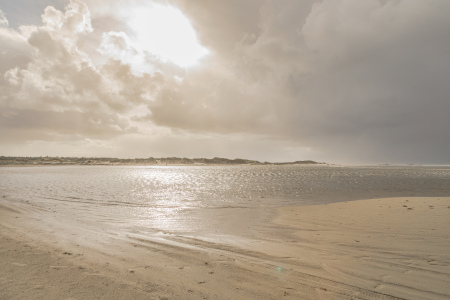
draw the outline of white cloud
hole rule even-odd
[[[3,27],[8,27],[9,25],[9,23],[3,11],[1,9],[0,11],[0,26]]]
[[[19,71],[18,67],[11,69],[10,70],[6,72],[4,77],[8,83],[14,86],[16,86],[20,84]]]
[[[15,67],[18,65],[22,65],[28,62],[30,58],[32,48],[28,44],[26,38],[19,33],[13,30],[8,27],[8,21],[0,9],[0,52],[1,63],[0,66],[0,74],[3,74],[10,69]],[[1,86],[1,79],[0,84]]]
[[[92,31],[89,11],[86,5],[80,1],[70,1],[64,13],[51,7],[46,8],[43,18],[43,26],[28,26],[24,30],[29,36],[27,41],[21,34],[11,29],[7,29],[10,34],[26,44],[31,50],[27,62],[11,68],[5,72],[3,84],[5,88],[0,105],[3,111],[9,112],[2,115],[3,140],[18,139],[59,139],[63,133],[69,135],[76,139],[83,139],[87,137],[105,138],[136,131],[124,113],[132,108],[133,104],[144,100],[142,95],[152,88],[152,77],[146,76],[136,77],[129,72],[129,67],[116,61],[110,61],[103,65],[95,66],[90,59],[88,54],[78,47],[80,38]],[[127,85],[127,79],[134,86],[130,91]],[[10,41],[9,46],[15,44]]]
[[[87,33],[92,31],[91,20],[90,12],[88,6],[83,2],[79,0],[71,0],[69,4],[65,8],[65,12],[60,11],[49,5],[45,10],[42,16],[42,20],[44,25],[48,30],[53,31],[57,33],[68,34],[66,33],[74,34]]]

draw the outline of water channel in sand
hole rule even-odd
[[[277,207],[332,203],[343,201],[387,197],[418,196],[448,196],[450,177],[450,169],[443,167],[387,166],[346,167],[321,165],[307,166],[282,166],[99,166],[17,167],[0,168],[0,194],[3,199],[14,204],[20,204],[76,219],[80,222],[102,224],[122,229],[138,231],[156,231],[198,234],[204,232],[221,232],[244,233],[244,229],[257,222],[263,222],[271,209]]]

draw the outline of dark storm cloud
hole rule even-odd
[[[216,72],[208,70],[198,75],[194,92],[191,85],[182,84],[160,95],[158,106],[152,109],[156,123],[185,128],[206,128],[219,131],[233,130],[258,133],[265,132],[317,148],[336,158],[345,157],[349,160],[426,161],[440,163],[449,162],[449,134],[450,90],[447,81],[450,75],[450,38],[449,1],[334,1],[294,1],[279,3],[272,2],[247,4],[225,3],[204,5],[200,0],[185,4],[185,10],[194,20],[203,43],[214,47],[213,53],[227,52],[226,58],[218,62]],[[225,12],[224,18],[213,19],[219,10]],[[243,22],[239,20],[246,15],[250,17]],[[233,20],[243,24],[237,28]],[[233,87],[227,91],[224,86]],[[209,16],[201,18],[197,14]]]

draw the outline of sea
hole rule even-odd
[[[128,230],[172,232],[196,234],[213,229],[232,228],[223,224],[241,224],[235,230],[254,222],[265,222],[277,207],[327,204],[337,202],[389,197],[450,196],[450,167],[440,166],[347,166],[325,165],[257,165],[206,166],[70,166],[0,167],[0,201],[69,218],[82,220]]]

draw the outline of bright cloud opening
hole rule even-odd
[[[198,41],[195,32],[188,19],[177,9],[171,6],[154,5],[144,8],[136,8],[133,14],[133,18],[129,25],[135,32],[133,43],[135,47],[155,55],[164,61],[170,61],[182,67],[186,67],[194,64],[203,56],[208,53],[207,49],[201,46]]]

